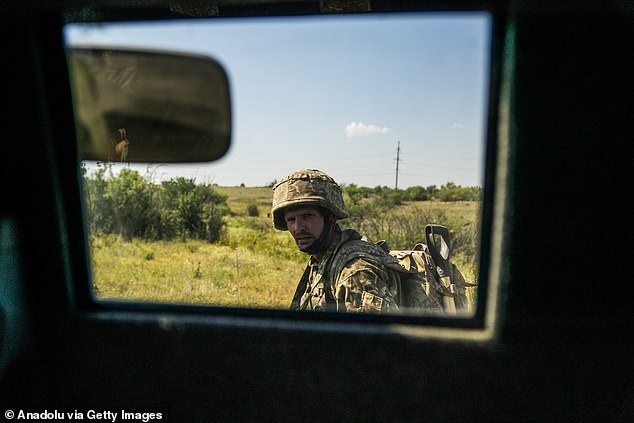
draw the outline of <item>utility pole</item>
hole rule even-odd
[[[398,175],[399,171],[400,151],[400,141],[397,141],[397,147],[396,166],[396,173],[395,186],[395,190],[399,189],[398,188]]]

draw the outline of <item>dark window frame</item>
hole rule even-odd
[[[83,222],[80,176],[78,172],[78,164],[69,150],[76,147],[57,142],[59,167],[62,177],[60,183],[65,203],[74,206],[65,208],[68,247],[68,285],[69,301],[76,312],[101,318],[133,315],[157,318],[163,316],[198,319],[208,317],[218,324],[273,327],[306,330],[326,330],[381,333],[393,333],[394,324],[408,328],[434,329],[441,328],[466,329],[475,333],[493,330],[493,320],[490,316],[496,314],[500,300],[490,292],[496,289],[497,283],[493,284],[492,279],[500,276],[491,272],[491,261],[501,262],[501,250],[492,255],[494,213],[498,216],[505,214],[504,204],[494,204],[497,192],[506,192],[505,181],[498,181],[498,168],[505,165],[499,157],[501,96],[502,78],[510,78],[503,71],[505,36],[505,12],[497,2],[467,3],[456,2],[455,7],[439,6],[434,2],[405,2],[395,5],[390,2],[373,2],[373,13],[428,11],[459,12],[483,11],[491,14],[491,31],[486,115],[485,169],[481,215],[480,255],[478,262],[479,283],[476,310],[473,316],[449,318],[429,316],[356,314],[298,312],[276,309],[265,309],[95,300],[93,296],[86,227],[72,222]],[[70,90],[67,84],[52,84],[51,75],[67,71],[61,37],[58,46],[42,59],[47,69],[53,67],[59,70],[46,76],[49,87],[56,87],[52,97],[64,100],[62,127],[58,133],[74,134]],[[126,11],[105,9],[95,11],[88,19],[71,11],[64,17],[65,22],[94,22],[112,20],[146,20],[166,18],[163,11],[130,9]],[[260,15],[283,16],[318,14],[318,10],[291,9],[284,13],[267,14],[266,8],[257,11]],[[221,10],[222,17],[250,16],[250,9],[228,9]],[[298,2],[306,6],[312,2]],[[52,40],[39,40],[50,44]],[[56,30],[61,33],[61,23]]]

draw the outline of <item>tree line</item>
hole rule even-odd
[[[125,168],[115,175],[110,164],[99,163],[95,172],[89,176],[84,165],[82,169],[85,211],[89,232],[95,234],[118,234],[127,239],[135,237],[153,240],[198,239],[214,242],[219,240],[226,226],[225,216],[230,212],[225,196],[219,193],[210,184],[196,184],[194,179],[179,177],[153,184],[150,177],[140,175],[138,171]]]
[[[349,200],[356,204],[363,199],[373,198],[377,197],[395,205],[399,205],[403,202],[408,201],[423,201],[434,200],[450,202],[453,201],[479,201],[482,197],[482,188],[477,186],[463,187],[452,182],[448,182],[440,187],[434,185],[430,185],[426,187],[420,186],[414,186],[403,189],[396,189],[385,186],[377,186],[373,188],[361,187],[354,184],[342,185],[343,193],[348,196]]]
[[[478,186],[472,186],[464,187],[456,184],[450,181],[439,187],[435,185],[424,186],[413,186],[403,189],[390,188],[386,186],[377,186],[373,188],[360,186],[352,183],[341,185],[343,192],[348,195],[351,200],[355,201],[362,198],[367,198],[375,196],[385,197],[394,203],[399,204],[405,201],[425,201],[429,200],[448,201],[479,201],[482,197],[482,188]],[[265,186],[272,188],[277,184],[278,180],[273,180]]]
[[[88,175],[86,167],[82,166],[85,213],[90,234],[117,234],[127,239],[135,237],[153,240],[194,239],[216,242],[224,235],[227,224],[226,218],[231,212],[227,203],[227,197],[216,190],[213,185],[196,183],[194,179],[179,177],[157,183],[152,182],[150,174],[143,176],[137,171],[125,167],[115,174],[110,163],[99,163],[95,171]],[[420,240],[423,224],[434,222],[448,225],[456,230],[455,235],[459,238],[458,231],[467,232],[463,243],[465,247],[473,244],[475,226],[457,228],[454,222],[447,221],[440,210],[438,215],[400,210],[395,207],[409,201],[423,201],[432,199],[442,201],[477,201],[481,199],[481,187],[463,187],[449,182],[439,188],[433,185],[428,187],[416,186],[401,190],[378,186],[371,188],[348,184],[342,186],[345,202],[350,214],[348,224],[355,226],[374,238],[390,239],[399,244],[407,245],[416,239]],[[247,216],[258,216],[260,211],[247,209]]]

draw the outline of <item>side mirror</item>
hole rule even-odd
[[[222,66],[212,58],[198,55],[155,51],[108,48],[72,47],[67,52],[75,112],[79,156],[80,160],[164,163],[213,161],[221,157],[229,150],[231,135],[231,110],[228,78]]]

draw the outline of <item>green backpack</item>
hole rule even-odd
[[[351,259],[361,257],[379,261],[391,270],[398,272],[401,282],[401,292],[399,296],[398,304],[400,311],[439,315],[458,316],[470,314],[468,299],[466,293],[468,287],[477,286],[467,282],[459,270],[449,259],[449,233],[446,227],[438,225],[426,225],[426,236],[428,244],[418,243],[410,250],[391,250],[385,241],[374,243],[363,240],[351,240],[342,244],[336,254],[330,267],[332,274],[337,274]],[[436,246],[435,238],[440,237],[440,246]]]
[[[474,284],[468,283],[455,264],[450,263],[450,272],[445,272],[446,276],[441,276],[427,245],[419,243],[410,250],[388,250],[388,254],[398,260],[398,264],[406,271],[399,271],[403,295],[401,308],[415,309],[420,308],[436,313],[453,316],[464,315],[470,313],[467,295],[467,288],[477,286]],[[421,289],[424,294],[424,299],[422,299]]]

